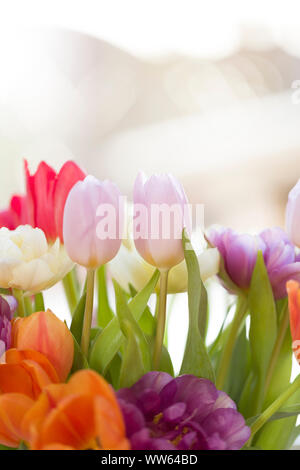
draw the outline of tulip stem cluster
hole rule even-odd
[[[88,356],[90,339],[90,333],[92,321],[93,307],[94,287],[95,273],[95,269],[88,269],[87,271],[86,292],[87,292],[85,308],[83,325],[81,341],[81,346],[83,354],[87,357]]]
[[[159,303],[157,320],[156,333],[154,352],[153,359],[153,365],[155,371],[159,369],[160,360],[164,337],[166,320],[167,291],[168,277],[169,270],[161,270],[160,278],[160,282]]]
[[[247,312],[248,306],[247,300],[244,296],[240,295],[238,301],[234,318],[231,325],[227,341],[223,350],[221,358],[218,369],[216,380],[216,385],[218,389],[222,390],[224,387],[232,357],[233,351],[238,333],[241,325],[244,319]]]

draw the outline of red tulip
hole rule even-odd
[[[0,212],[0,227],[6,227],[12,231],[20,225],[28,223],[27,204],[27,200],[26,196],[14,195],[11,199],[10,204],[8,208]]]
[[[49,240],[55,240],[58,236],[63,242],[63,233],[62,229],[64,208],[67,197],[70,191],[76,182],[85,178],[85,173],[72,161],[67,161],[62,167],[58,174],[48,165],[43,160],[39,165],[37,170],[34,174],[30,174],[27,161],[25,161],[25,169],[27,193],[28,215],[29,222],[33,227],[37,227],[43,230]]]

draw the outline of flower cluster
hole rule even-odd
[[[293,350],[299,362],[300,326],[300,258],[298,253],[300,218],[300,183],[289,194],[286,217],[286,232],[280,228],[265,229],[257,235],[240,234],[229,228],[211,229],[204,235],[192,231],[191,212],[183,186],[171,175],[138,175],[134,185],[132,214],[128,217],[125,201],[116,185],[110,181],[99,181],[69,160],[57,173],[43,161],[32,175],[25,161],[26,194],[13,196],[8,208],[0,213],[0,446],[11,449],[56,450],[236,450],[244,448],[280,449],[288,446],[295,432],[298,407],[296,391],[300,388],[300,376],[290,383]],[[167,345],[168,330],[167,315],[168,294],[186,293],[188,302],[188,331],[181,365],[176,372]],[[211,307],[209,290],[215,274],[230,294],[233,316],[227,317],[215,340],[209,345],[206,334],[208,321],[215,321],[215,313]],[[66,312],[53,312],[46,307],[43,291],[62,281],[69,307],[70,323],[64,322],[57,317],[67,317]],[[86,280],[81,283],[76,265],[86,270]],[[197,255],[193,247],[194,239],[202,248]],[[289,425],[276,418],[288,416]],[[98,301],[94,307],[95,289]]]

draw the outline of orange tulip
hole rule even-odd
[[[290,317],[290,327],[292,339],[293,343],[292,344],[295,355],[298,362],[300,363],[300,353],[299,349],[300,345],[300,285],[297,281],[291,280],[287,282],[288,301]]]
[[[49,310],[45,312],[37,312],[27,317],[18,320],[13,323],[12,334],[12,347],[19,349],[31,349],[39,352],[46,356],[56,370],[60,381],[65,381],[72,367],[74,351],[74,344],[72,335],[66,325]]]
[[[95,372],[90,370],[83,370],[74,374],[68,383],[47,386],[31,409],[26,414],[22,423],[22,434],[31,449],[94,449],[125,450],[130,448],[129,442],[126,438],[123,417],[113,390],[103,378]]]
[[[46,357],[34,350],[21,350],[11,349],[6,351],[6,352],[2,358],[5,362],[0,364],[0,393],[5,394],[16,393],[25,395],[35,400],[40,394],[42,389],[46,386],[52,383],[58,383],[59,379],[55,369]]]
[[[17,393],[7,393],[0,396],[0,444],[10,447],[18,447],[21,440],[22,432],[20,426],[25,413],[31,408],[34,403],[32,399],[25,395]]]

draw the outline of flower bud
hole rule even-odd
[[[144,259],[149,263],[161,269],[168,269],[180,263],[184,258],[184,253],[182,243],[182,232],[185,227],[190,233],[190,222],[187,198],[181,185],[172,175],[153,175],[147,180],[143,173],[139,173],[136,179],[134,189],[134,213],[133,230],[136,249]]]
[[[70,192],[65,205],[63,228],[64,241],[66,249],[71,259],[75,262],[87,268],[95,268],[108,262],[116,255],[120,247],[121,243],[124,215],[123,201],[121,199],[121,195],[116,185],[109,181],[101,182],[92,176],[87,176],[84,180],[77,183]]]
[[[13,324],[12,335],[13,347],[21,350],[28,349],[34,350],[44,354],[54,367],[60,380],[64,381],[67,377],[72,367],[74,351],[74,344],[72,335],[66,325],[49,310],[45,312],[37,312],[27,317],[18,320]]]

